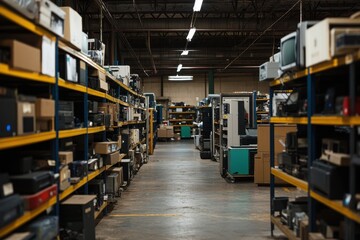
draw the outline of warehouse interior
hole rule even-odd
[[[161,0],[0,0],[0,157],[3,161],[0,170],[0,239],[14,240],[89,239],[289,239],[304,240],[337,239],[360,240],[360,2],[356,0],[181,0],[177,1]]]

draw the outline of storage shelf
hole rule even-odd
[[[194,125],[170,125],[176,127],[187,126],[192,127]]]
[[[360,117],[358,116],[353,117],[343,116],[314,116],[311,118],[311,122],[312,124],[321,125],[347,125],[345,126],[354,125],[360,125]]]
[[[104,201],[99,210],[100,211],[95,211],[94,214],[94,219],[97,219],[103,210],[107,207],[108,203],[105,201]]]
[[[92,59],[85,55],[80,51],[78,51],[69,46],[70,44],[63,41],[59,41],[58,43],[58,47],[64,51],[71,54],[85,62],[92,67],[98,70],[103,73],[105,73],[105,70],[99,65],[92,60]]]
[[[191,111],[187,112],[169,112],[169,114],[195,114],[195,112]]]
[[[100,174],[105,170],[105,166],[93,172],[89,173],[87,177],[85,177],[82,179],[77,183],[73,185],[72,185],[65,190],[61,193],[59,195],[59,200],[61,201],[63,200],[78,189],[94,178]]]
[[[296,236],[292,230],[287,226],[281,223],[280,217],[271,216],[271,222],[275,225],[276,225],[279,230],[284,233],[289,240],[300,240],[300,238],[296,237]]]
[[[188,106],[169,106],[169,109],[183,108],[196,108],[194,106],[190,105]]]
[[[270,123],[283,123],[300,124],[308,124],[308,120],[307,117],[271,117],[270,119]]]
[[[331,200],[311,190],[310,192],[310,196],[323,204],[334,210],[348,218],[358,223],[360,223],[360,215],[357,213],[342,205],[342,201],[340,200]]]
[[[51,131],[49,132],[45,132],[41,133],[31,134],[20,136],[8,137],[4,138],[0,138],[0,150],[27,145],[41,142],[51,140],[56,138],[56,133],[55,131]]]
[[[173,122],[186,121],[195,121],[192,119],[170,119],[169,122]]]
[[[87,130],[86,128],[77,128],[79,129],[63,130],[59,131],[59,137],[60,139],[65,138],[77,136],[86,134]]]
[[[105,126],[101,126],[97,127],[94,127],[88,128],[88,134],[92,134],[104,131],[106,130]]]
[[[11,69],[9,65],[8,64],[0,63],[0,74],[2,74],[8,76],[15,77],[23,79],[25,79],[33,81],[46,83],[55,84],[56,81],[54,77],[52,77],[38,73],[20,70],[15,69]]]
[[[343,56],[338,57],[326,62],[321,63],[314,66],[310,67],[310,74],[318,73],[338,67],[342,66],[347,65],[355,61],[356,61],[360,60],[360,49],[352,54],[350,54]]]
[[[128,122],[124,122],[123,121],[124,125],[130,125],[139,124],[143,124],[146,122],[144,121],[126,121]]]
[[[118,103],[123,106],[127,106],[125,107],[129,106],[129,104],[125,102],[124,102],[121,100],[111,96],[107,94],[105,94],[105,98],[110,101],[116,103]]]
[[[305,181],[298,178],[292,176],[286,173],[279,169],[271,168],[271,173],[276,177],[286,182],[291,184],[292,185],[297,187],[304,191],[308,191],[308,183]]]
[[[58,81],[58,85],[61,87],[76,91],[80,92],[85,93],[87,92],[87,88],[84,86],[74,83],[67,81],[63,79],[59,78]]]
[[[17,13],[10,10],[4,6],[0,6],[0,16],[2,16],[7,19],[24,28],[38,35],[47,37],[54,41],[56,40],[56,36],[43,28],[37,25],[32,21],[29,20]]]
[[[25,211],[24,215],[17,219],[12,222],[4,227],[0,229],[0,238],[2,238],[16,229],[26,223],[33,219],[37,216],[43,212],[47,209],[55,204],[57,200],[56,196],[55,196],[51,198],[46,202],[39,207],[31,211]]]
[[[288,75],[286,76],[275,80],[270,82],[270,86],[273,87],[275,86],[282,85],[283,83],[287,83],[292,81],[295,80],[306,77],[308,75],[308,71],[309,70],[305,69],[298,72],[292,73],[294,74]]]

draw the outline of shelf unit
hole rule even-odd
[[[357,130],[360,125],[360,117],[356,115],[355,106],[355,100],[359,93],[355,91],[359,86],[358,79],[360,75],[359,71],[360,67],[360,49],[351,54],[335,58],[329,61],[319,64],[285,77],[270,82],[270,97],[271,99],[275,89],[279,88],[283,89],[287,87],[291,87],[293,83],[306,85],[308,105],[306,117],[270,117],[270,159],[271,175],[270,194],[271,200],[275,195],[274,177],[280,178],[286,182],[295,186],[307,192],[308,202],[309,232],[317,231],[316,222],[318,215],[319,202],[324,207],[331,209],[343,216],[346,224],[344,231],[348,239],[355,239],[356,234],[355,230],[360,222],[360,215],[356,210],[354,205],[344,206],[341,200],[332,200],[317,192],[307,182],[296,178],[274,168],[274,130],[274,125],[280,123],[285,123],[303,125],[307,128],[308,150],[308,170],[312,165],[313,161],[319,158],[320,151],[316,146],[316,142],[320,142],[322,135],[317,129],[331,129],[337,126],[348,128],[348,136],[351,160],[349,168],[349,183],[350,195],[355,198],[357,186],[356,177],[359,173],[357,167],[358,163],[355,161],[358,157],[356,153],[356,144],[359,140]],[[320,91],[319,85],[325,83],[326,79],[332,79],[334,80],[326,82],[327,87],[334,87],[339,82],[330,77],[334,75],[347,80],[338,85],[342,85],[350,99],[349,116],[335,115],[324,115],[316,113],[322,110],[315,104],[315,94]],[[271,204],[271,233],[273,233],[274,225],[278,227],[290,240],[295,236],[290,236],[288,230],[273,216],[274,212]],[[311,181],[309,174],[308,178]]]
[[[96,70],[106,75],[106,81],[116,92],[113,97],[109,94],[80,84],[67,81],[63,79],[57,74],[53,77],[37,73],[13,69],[8,64],[0,63],[0,84],[15,79],[21,83],[22,87],[26,88],[35,85],[50,89],[48,98],[52,98],[55,103],[55,109],[59,110],[59,100],[66,100],[83,102],[83,109],[84,117],[82,126],[88,126],[87,114],[88,110],[87,100],[91,100],[99,102],[109,102],[119,104],[120,108],[133,107],[137,113],[143,113],[147,112],[147,107],[145,104],[145,97],[124,84],[108,73],[104,69],[81,52],[74,49],[63,39],[58,37],[4,5],[0,5],[0,17],[7,20],[11,24],[26,30],[26,33],[32,35],[39,37],[45,36],[54,41],[56,46],[54,54],[56,59],[55,68],[57,72],[59,69],[59,60],[60,52],[70,54],[79,61],[83,61],[86,66],[85,75],[87,78],[89,70]],[[54,122],[54,129],[50,131],[10,137],[0,138],[0,152],[14,149],[16,151],[25,147],[29,148],[35,144],[44,144],[55,161],[56,165],[54,173],[59,173],[60,162],[58,154],[61,140],[70,138],[81,137],[84,142],[84,159],[87,159],[88,145],[90,135],[94,136],[105,141],[109,134],[120,134],[121,129],[137,128],[141,129],[146,127],[146,119],[145,118],[140,121],[120,121],[111,132],[105,126],[91,127],[83,127],[66,130],[60,130],[59,125],[59,113],[55,111]],[[57,216],[60,202],[71,196],[74,192],[83,189],[83,194],[87,194],[87,184],[95,178],[105,176],[103,173],[117,165],[128,154],[122,153],[118,162],[113,165],[104,166],[96,171],[91,171],[77,183],[72,185],[34,210],[30,211],[26,211],[23,215],[0,229],[0,238],[2,239],[20,227],[28,223],[47,210],[49,213]],[[95,218],[106,209],[109,204],[105,202],[95,214]],[[125,95],[132,98],[134,102],[124,102],[119,98]],[[37,96],[36,91],[33,95]]]
[[[186,106],[170,106],[168,107],[169,121],[169,125],[174,127],[174,132],[176,133],[180,133],[181,131],[181,126],[186,126],[191,128],[191,129],[195,126],[191,123],[195,121],[196,115],[195,106],[189,105]]]
[[[256,106],[255,104],[256,110],[256,123],[269,123],[269,110],[268,112],[269,104],[269,97],[265,94],[260,94],[256,93],[255,97],[256,101]]]

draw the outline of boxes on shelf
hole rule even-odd
[[[82,48],[82,38],[83,40],[82,31],[82,18],[75,10],[70,7],[61,7],[62,10],[66,13],[65,17],[64,28],[64,38],[72,44],[79,50]]]
[[[106,155],[105,162],[104,161],[105,165],[113,165],[117,163],[120,159],[120,155],[119,151],[117,151]]]
[[[167,138],[167,132],[166,128],[160,128],[157,130],[157,134],[158,138]]]
[[[114,76],[118,79],[122,81],[124,84],[128,86],[129,85],[130,75],[130,66],[126,65],[112,65],[110,66],[105,66],[105,69],[111,73]]]
[[[9,48],[9,56],[8,63],[11,68],[29,71],[34,72],[41,72],[41,51],[40,49],[24,43],[20,41],[13,39],[6,39],[4,40],[0,40],[0,48]],[[31,57],[31,61],[28,61],[29,57]]]
[[[133,145],[139,143],[140,139],[140,134],[139,129],[130,129],[130,145]]]
[[[60,180],[59,178],[60,183],[59,187],[60,191],[63,191],[68,188],[71,184],[70,182],[71,172],[68,166],[69,165],[64,165],[60,170],[59,176]]]
[[[166,126],[166,134],[167,138],[173,138],[174,136],[174,130],[173,126]]]
[[[69,229],[82,234],[83,238],[87,240],[95,240],[95,233],[94,210],[94,199],[98,196],[94,195],[74,195],[66,200],[60,203],[60,225],[62,228]]]
[[[66,165],[72,162],[73,162],[73,152],[71,151],[60,151],[58,152],[59,156],[59,159],[61,164]]]
[[[37,99],[36,102],[35,106],[36,112],[36,127],[37,131],[49,131],[54,129],[54,125],[55,107],[55,101],[51,99]]]
[[[17,104],[17,133],[18,135],[34,133],[36,130],[36,122],[35,103],[36,99],[33,97],[23,96],[18,99]]]
[[[95,152],[95,153],[100,154],[109,154],[114,152],[118,150],[118,146],[117,148],[118,142],[112,141],[110,142],[95,142],[95,148],[94,146]]]

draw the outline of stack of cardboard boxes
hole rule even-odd
[[[174,130],[173,126],[160,125],[160,126],[158,130],[158,138],[172,138],[177,137],[174,134]]]
[[[258,125],[258,150],[254,160],[255,169],[254,178],[254,182],[257,184],[270,184],[270,126],[267,124]],[[296,125],[289,125],[281,124],[275,125],[274,130],[274,144],[275,162],[275,166],[279,165],[278,164],[277,159],[277,155],[285,150],[285,148],[282,143],[285,143],[286,135],[288,132],[292,132],[297,131]],[[279,179],[275,178],[275,183],[285,183]]]

